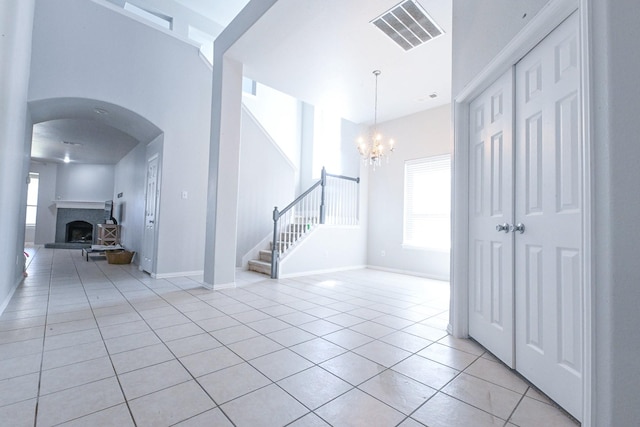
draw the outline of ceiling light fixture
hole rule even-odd
[[[395,143],[393,139],[389,139],[387,142],[383,141],[383,136],[378,132],[377,123],[378,93],[378,76],[382,73],[379,69],[372,72],[375,76],[375,93],[374,116],[374,123],[369,134],[368,138],[363,137],[359,137],[357,141],[357,148],[365,164],[373,165],[374,171],[376,167],[381,165],[381,161],[384,156],[388,160],[395,147]]]
[[[70,163],[70,159],[68,155],[65,155],[64,160],[63,158],[64,163]]]

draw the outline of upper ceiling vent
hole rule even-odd
[[[406,51],[416,47],[443,34],[443,30],[439,27],[421,6],[413,0],[408,0],[399,4],[372,21],[371,22],[381,30]]]

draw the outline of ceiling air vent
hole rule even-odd
[[[371,22],[405,50],[407,51],[420,45],[443,34],[443,31],[417,2],[412,0],[408,0],[399,4],[383,14]]]

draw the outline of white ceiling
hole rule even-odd
[[[375,79],[371,71],[378,69],[382,71],[379,80],[379,120],[388,120],[449,103],[451,88],[451,38],[452,0],[417,0],[444,31],[444,35],[406,52],[370,22],[399,3],[399,0],[279,0],[229,51],[230,56],[243,63],[246,76],[314,105],[324,107],[356,123],[368,123],[373,120]],[[439,96],[434,99],[428,97],[434,92]]]
[[[356,123],[369,123],[373,121],[375,79],[371,71],[378,69],[382,71],[379,80],[378,121],[384,121],[449,103],[451,88],[451,36],[452,0],[417,0],[444,31],[444,35],[406,52],[397,45],[370,22],[397,4],[400,0],[280,0],[228,52],[243,63],[246,76],[306,102],[331,111]],[[62,105],[31,105],[35,123],[31,157],[46,161],[61,162],[67,152],[71,151],[73,162],[103,164],[115,164],[140,141],[147,141],[160,131],[147,122],[113,105],[102,106],[67,99]],[[216,22],[227,25],[249,0],[172,0]],[[109,111],[106,115],[96,114],[96,107]],[[67,145],[61,141],[78,142],[82,145]],[[438,95],[434,100],[428,96],[434,93]]]

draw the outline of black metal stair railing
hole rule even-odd
[[[273,230],[271,270],[271,278],[278,278],[280,258],[302,237],[320,224],[345,225],[357,225],[359,214],[359,178],[329,174],[323,166],[320,180],[315,183],[282,210],[274,207],[273,216],[274,226]]]

